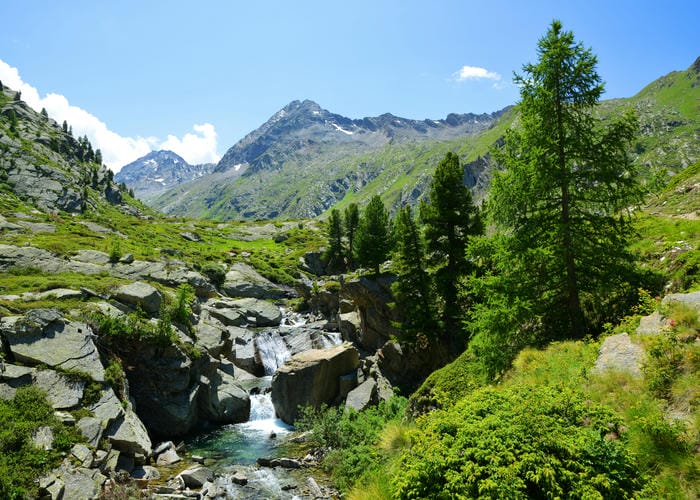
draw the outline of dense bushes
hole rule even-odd
[[[54,410],[47,400],[44,392],[35,386],[26,386],[18,389],[14,398],[10,400],[0,400],[0,499],[18,499],[32,497],[36,490],[35,479],[58,464],[62,452],[68,451],[74,442],[79,441],[74,428],[69,428],[58,422],[54,416]],[[41,426],[50,426],[54,434],[53,450],[43,450],[33,445],[32,436]]]
[[[312,445],[328,450],[323,462],[324,468],[331,471],[335,482],[343,490],[347,489],[365,474],[369,474],[382,467],[377,444],[384,429],[391,423],[396,423],[402,419],[406,405],[406,398],[395,396],[389,400],[381,402],[378,406],[359,412],[342,408],[323,406],[319,411],[307,406],[302,411],[301,416],[295,423],[296,430],[310,431],[310,440]]]
[[[611,410],[586,400],[581,394],[569,389],[546,387],[513,386],[509,387],[479,389],[450,409],[436,411],[428,418],[418,420],[419,430],[413,434],[413,444],[403,453],[399,467],[402,472],[394,477],[395,493],[398,498],[412,499],[427,498],[612,498],[630,498],[643,487],[643,481],[632,457],[624,445],[624,429],[619,418]]]

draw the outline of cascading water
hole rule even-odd
[[[283,365],[286,360],[290,358],[290,353],[283,339],[276,330],[262,332],[255,337],[255,344],[257,353],[264,368],[264,372],[266,376],[272,376],[279,366]]]

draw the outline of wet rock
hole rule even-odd
[[[313,350],[298,354],[289,360],[277,370],[272,381],[272,398],[276,413],[285,422],[291,424],[298,417],[298,406],[312,405],[318,409],[323,403],[333,404],[339,396],[339,378],[343,375],[354,372],[359,364],[359,352],[351,345],[347,343],[332,348],[320,350]]]
[[[289,458],[280,458],[278,461],[280,467],[288,469],[296,469],[301,468],[302,465],[300,461],[295,459]]]
[[[161,294],[156,288],[149,284],[137,281],[120,287],[116,291],[114,295],[117,300],[135,307],[138,306],[145,312],[152,314],[158,313],[163,299]]]
[[[209,468],[202,466],[195,466],[180,473],[179,476],[184,482],[186,488],[201,488],[207,481],[212,481],[214,477],[213,472]]]
[[[231,481],[235,484],[237,484],[243,486],[247,484],[248,483],[248,479],[246,475],[242,472],[238,471],[231,475]]]

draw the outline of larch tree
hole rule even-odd
[[[347,239],[347,253],[349,260],[352,260],[354,253],[354,248],[355,236],[359,222],[359,209],[357,203],[350,203],[344,211],[344,215],[343,220],[345,235]]]
[[[512,329],[521,329],[526,325],[542,341],[565,337],[580,338],[590,332],[597,304],[615,295],[632,260],[626,250],[628,238],[632,230],[628,209],[641,201],[643,195],[636,170],[628,155],[629,148],[638,127],[634,114],[628,113],[607,122],[596,115],[596,105],[605,88],[596,68],[598,59],[555,20],[544,37],[538,43],[538,62],[523,66],[523,75],[516,75],[515,81],[520,87],[520,124],[507,132],[503,146],[494,154],[505,170],[495,174],[490,192],[489,209],[494,221],[502,230],[509,265],[501,266],[509,281],[532,284],[537,290],[537,296],[517,296],[516,290],[504,290],[512,299],[528,305],[522,310],[530,315],[518,315],[521,324],[511,325]]]

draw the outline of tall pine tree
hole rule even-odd
[[[345,234],[348,243],[347,248],[347,253],[349,260],[352,260],[354,253],[355,234],[359,223],[359,209],[357,203],[350,203],[344,212],[344,226]]]
[[[355,251],[357,261],[360,265],[374,268],[375,277],[379,275],[379,267],[388,257],[391,244],[389,229],[389,216],[381,199],[378,195],[374,195],[371,199],[363,212],[359,222],[356,234]]]
[[[421,204],[420,216],[424,226],[427,251],[427,260],[434,282],[436,293],[441,298],[440,313],[445,334],[449,335],[461,333],[464,312],[458,301],[458,281],[470,272],[470,265],[464,252],[470,237],[483,233],[483,227],[478,212],[472,201],[471,193],[464,183],[464,173],[456,154],[448,152],[443,160],[437,165],[430,188],[430,202]]]
[[[327,248],[324,255],[328,263],[327,267],[332,271],[342,270],[344,268],[342,238],[342,223],[340,213],[338,209],[332,209],[327,222],[328,226],[327,231]]]
[[[489,294],[492,300],[506,304],[519,304],[519,314],[501,314],[512,319],[512,324],[494,328],[477,315],[482,331],[502,331],[506,336],[497,343],[509,343],[527,329],[528,336],[542,341],[564,337],[580,338],[595,330],[603,304],[621,292],[632,261],[625,248],[632,229],[627,208],[641,201],[642,195],[636,170],[627,153],[637,127],[633,114],[624,114],[614,121],[604,122],[594,113],[604,85],[596,70],[597,60],[591,51],[575,41],[573,33],[563,30],[560,21],[554,21],[547,33],[538,43],[538,62],[523,66],[524,74],[514,79],[521,89],[520,125],[506,134],[504,145],[494,154],[506,170],[494,175],[488,208],[505,236],[500,245],[508,264],[501,266],[502,278],[494,282]],[[525,287],[503,287],[506,282],[531,284]]]
[[[395,244],[393,256],[393,270],[396,275],[396,280],[391,287],[395,300],[395,305],[402,320],[400,327],[410,340],[414,340],[421,334],[431,338],[436,332],[433,316],[430,277],[426,271],[424,242],[410,206],[404,206],[396,216],[394,226]]]

